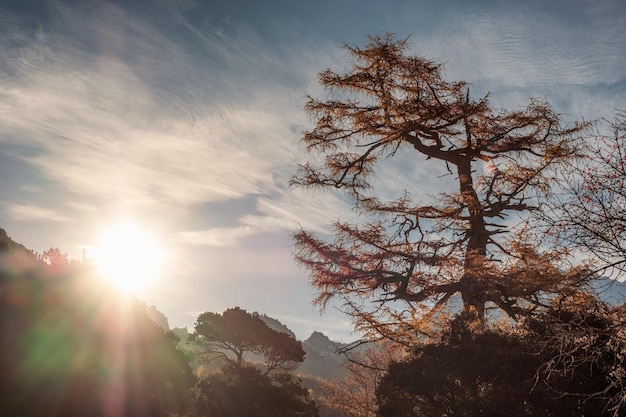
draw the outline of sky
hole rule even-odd
[[[298,140],[313,123],[304,110],[306,95],[325,96],[315,77],[322,69],[345,70],[351,65],[343,44],[363,46],[370,35],[396,34],[398,38],[410,37],[411,53],[445,62],[447,79],[469,81],[474,98],[488,93],[495,108],[521,109],[531,96],[546,98],[567,122],[613,117],[616,109],[626,109],[626,2],[619,0],[524,1],[346,0],[204,0],[70,1],[0,0],[0,226],[16,241],[40,253],[53,246],[80,260],[84,247],[94,248],[100,235],[121,222],[130,221],[151,234],[163,250],[162,268],[157,279],[137,294],[168,316],[171,327],[193,326],[198,314],[237,306],[279,319],[303,341],[316,329],[336,341],[353,341],[349,319],[331,305],[322,316],[311,304],[314,294],[304,270],[294,263],[292,233],[299,227],[324,235],[333,221],[353,216],[349,202],[341,195],[290,188],[288,184],[296,169],[307,157]],[[420,196],[441,190],[441,180],[415,155],[402,155],[377,178],[382,195],[391,197],[409,189]]]

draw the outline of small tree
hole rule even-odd
[[[276,370],[291,371],[300,363],[304,361],[305,353],[301,343],[289,335],[285,333],[269,329],[270,330],[266,336],[265,341],[260,348],[261,354],[265,357],[266,363],[266,373]]]
[[[553,205],[549,226],[556,232],[556,236],[566,245],[572,245],[583,248],[598,261],[598,272],[605,274],[623,274],[626,270],[626,113],[620,112],[612,122],[604,121],[599,124],[597,133],[589,142],[587,148],[587,157],[571,167],[566,173],[564,196]]]
[[[220,357],[226,360],[232,365],[240,367],[244,364],[244,356],[246,352],[263,355],[266,360],[266,373],[275,370],[285,370],[293,368],[297,362],[303,362],[305,353],[300,342],[288,335],[269,328],[261,319],[250,314],[241,308],[237,307],[225,310],[223,314],[207,312],[200,315],[196,321],[194,339],[202,348],[206,357],[213,359]]]
[[[44,251],[41,257],[44,262],[52,267],[66,267],[70,262],[67,254],[62,253],[59,248],[51,248],[45,251]]]
[[[398,344],[386,342],[378,342],[367,346],[365,350],[351,351],[349,355],[349,360],[345,366],[345,375],[340,378],[320,382],[316,390],[316,399],[321,405],[343,417],[376,417],[377,408],[375,392],[380,379],[385,373],[389,364],[393,361],[399,361],[404,353],[404,349]]]
[[[466,320],[483,325],[486,307],[494,306],[515,319],[540,305],[545,296],[579,285],[584,276],[582,268],[571,268],[561,262],[565,255],[555,250],[541,251],[535,237],[530,234],[526,221],[529,213],[540,208],[562,163],[578,157],[578,136],[586,125],[566,127],[547,103],[533,98],[525,108],[517,111],[493,110],[486,97],[472,100],[467,83],[445,81],[441,64],[424,58],[406,55],[408,40],[396,40],[391,35],[371,38],[365,48],[345,47],[354,60],[353,69],[342,75],[326,69],[319,76],[320,83],[329,90],[326,100],[310,98],[306,106],[316,125],[301,138],[313,161],[300,166],[292,184],[309,188],[336,188],[345,191],[360,212],[362,222],[355,224],[339,221],[334,224],[334,242],[329,242],[301,229],[295,235],[298,261],[310,271],[312,284],[318,291],[315,302],[322,310],[333,297],[339,299],[360,330],[397,339],[400,329],[423,329],[420,323],[429,322],[458,294]],[[384,174],[384,160],[410,154],[414,165],[430,162],[430,167],[443,167],[452,179],[439,179],[442,192],[427,202],[414,201],[408,192],[396,199],[384,200],[374,180]],[[424,178],[408,178],[417,190]]]

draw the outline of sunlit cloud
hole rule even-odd
[[[140,89],[134,97],[121,97],[114,110],[99,109],[91,99],[93,92],[88,87],[71,93],[65,88],[66,78],[60,72],[56,77],[46,74],[29,85],[28,92],[10,91],[3,93],[1,122],[11,133],[11,138],[19,138],[22,145],[33,145],[43,150],[40,155],[26,158],[53,179],[78,193],[146,199],[151,193],[156,199],[165,198],[184,204],[232,198],[249,193],[257,193],[273,184],[272,167],[290,162],[293,152],[294,133],[280,121],[278,115],[253,108],[222,108],[208,107],[193,119],[178,119],[160,113],[155,103],[143,104]],[[135,89],[134,82],[125,83],[117,79],[119,91]],[[98,74],[84,75],[94,85],[101,85]],[[126,109],[125,100],[132,100],[132,111]]]

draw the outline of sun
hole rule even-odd
[[[102,234],[95,248],[94,259],[100,274],[104,278],[117,288],[126,293],[135,293],[144,288],[158,277],[162,264],[164,254],[154,237],[141,229],[131,222],[123,222],[109,229]]]

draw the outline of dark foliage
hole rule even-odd
[[[253,367],[229,365],[217,372],[210,375],[198,383],[193,412],[193,416],[228,417],[317,417],[318,413],[316,405],[309,397],[308,391],[289,373],[274,374],[271,378]]]
[[[626,414],[626,309],[625,305],[611,306],[588,294],[581,293],[575,297],[554,300],[550,309],[527,319],[524,324],[529,331],[529,336],[534,342],[542,359],[538,373],[553,392],[577,402],[587,415],[611,415],[616,417]]]
[[[439,343],[420,345],[409,358],[391,365],[377,390],[380,417],[457,416],[467,417],[488,415],[518,417],[545,416],[598,417],[608,415],[609,407],[606,399],[594,394],[609,386],[607,377],[618,368],[608,366],[609,359],[585,358],[583,350],[565,352],[546,331],[547,319],[542,319],[523,329],[517,328],[515,332],[489,331],[481,332],[469,331],[462,323],[456,322]],[[578,335],[571,333],[567,336],[570,344],[577,344]],[[564,354],[574,354],[567,358]],[[570,359],[578,364],[569,363]]]

